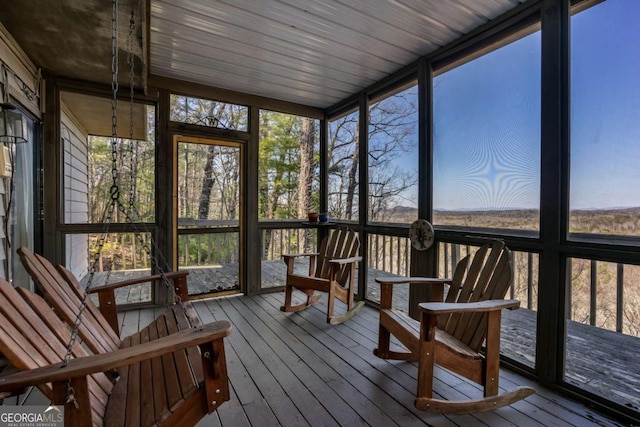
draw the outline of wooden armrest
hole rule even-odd
[[[175,333],[165,337],[145,343],[109,352],[70,360],[66,367],[61,362],[34,369],[23,371],[0,378],[0,392],[13,390],[36,385],[82,377],[95,373],[108,371],[190,347],[207,343],[226,337],[231,333],[231,324],[227,321],[218,321],[204,325],[200,328],[193,328]]]
[[[374,280],[380,284],[396,285],[401,284],[451,284],[452,279],[448,278],[439,278],[417,277],[381,277]]]
[[[504,309],[515,309],[520,307],[520,301],[516,300],[487,300],[489,301],[484,301],[469,303],[423,303],[419,304],[420,310],[426,313],[436,315],[453,313],[472,312],[486,312]]]
[[[90,288],[88,292],[91,293],[97,293],[103,291],[112,290],[127,286],[148,282],[152,281],[163,280],[163,274],[156,274],[156,275],[145,276],[143,277],[131,279],[125,281],[110,283]],[[164,274],[167,279],[172,280],[178,278],[186,277],[189,273],[188,271],[178,271],[176,272],[169,272]]]
[[[342,258],[338,258],[329,260],[330,263],[340,265],[347,264],[355,262],[358,262],[362,260],[362,256],[354,256],[356,257]]]
[[[189,301],[188,288],[186,278],[189,274],[188,271],[171,272],[141,277],[119,282],[110,283],[90,288],[87,293],[94,294],[98,294],[99,299],[100,311],[116,334],[119,335],[119,329],[116,304],[115,290],[119,288],[147,282],[168,280],[170,281],[174,289],[175,295],[179,296],[181,301]],[[66,270],[64,267],[58,266],[59,271],[64,275]],[[77,280],[72,277],[66,280]]]
[[[444,285],[451,285],[453,280],[449,278],[440,278],[420,277],[417,276],[413,277],[384,277],[376,278],[375,280],[380,286],[381,291],[380,302],[380,309],[391,309],[392,305],[393,291],[393,285],[407,284],[430,285],[431,287],[429,299],[430,301],[439,302],[443,301],[444,289]]]

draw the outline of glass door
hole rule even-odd
[[[242,207],[241,198],[243,181],[242,164],[242,145],[238,143],[211,139],[180,136],[174,136],[177,159],[174,205],[177,233],[177,253],[179,270],[189,270],[189,295],[203,297],[241,292],[243,288],[241,277],[241,229]]]

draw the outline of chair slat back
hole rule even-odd
[[[445,301],[452,302],[465,303],[496,299],[503,299],[513,279],[513,268],[511,264],[511,253],[502,241],[497,240],[492,243],[480,247],[473,256],[469,255],[459,262],[454,273],[452,285]],[[480,349],[486,336],[486,323],[483,319],[487,314],[475,313],[462,313],[450,315],[439,323],[445,331],[476,351]]]
[[[19,248],[18,252],[25,268],[48,303],[52,305],[67,324],[71,325],[75,324],[76,318],[82,302],[81,288],[77,280],[69,283],[52,264],[45,258],[32,252],[25,248]],[[90,298],[86,298],[87,306],[83,313],[82,320],[78,334],[93,353],[102,353],[112,351],[119,348],[120,339],[111,328],[106,320]]]
[[[319,254],[315,277],[327,279],[330,273],[330,260],[340,258],[347,258],[357,256],[358,254],[360,243],[357,235],[353,230],[345,228],[338,228],[322,241]],[[344,264],[341,268],[337,276],[337,281],[344,287],[349,277],[349,266]]]
[[[8,282],[0,279],[0,350],[15,367],[20,370],[32,369],[63,361],[65,357],[67,343],[63,341],[70,336],[67,327],[55,314],[42,298],[26,289],[15,290]],[[112,382],[102,373],[90,376],[89,381],[89,388],[91,396],[91,408],[94,420],[100,420],[104,414],[109,394],[113,386]],[[79,344],[73,346],[72,358],[89,355]],[[54,394],[50,383],[39,387],[48,399],[52,399]]]

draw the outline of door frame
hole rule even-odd
[[[173,165],[171,209],[172,213],[172,221],[171,230],[173,243],[172,248],[172,258],[174,262],[174,270],[179,270],[178,243],[180,234],[193,234],[204,233],[204,229],[187,229],[190,233],[180,233],[178,226],[178,144],[182,142],[206,145],[213,145],[238,148],[240,153],[240,160],[238,206],[239,211],[237,227],[224,227],[225,231],[238,233],[238,273],[239,289],[191,296],[190,299],[217,297],[244,293],[246,289],[246,277],[245,268],[246,262],[245,235],[246,231],[244,226],[246,214],[245,210],[246,176],[246,141],[209,136],[194,136],[175,133],[172,136]]]

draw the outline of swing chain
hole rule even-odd
[[[99,264],[101,253],[106,241],[106,237],[108,233],[108,227],[112,219],[116,203],[112,200],[103,213],[103,223],[106,227],[104,232],[99,238],[97,244],[97,249],[94,253],[89,273],[89,278],[86,285],[78,312],[74,321],[69,342],[66,349],[66,353],[62,365],[66,367],[71,357],[74,344],[77,339],[78,334],[84,312],[87,306],[88,290],[92,285],[95,273]],[[108,283],[108,276],[106,280]]]
[[[134,128],[133,129],[134,109],[134,84],[135,62],[135,56],[133,50],[133,36],[135,28],[135,17],[133,8],[132,8],[128,35],[127,40],[127,61],[129,65],[130,77],[130,89],[129,93],[130,97],[130,101],[129,110],[130,110],[129,135],[130,140],[133,140]]]
[[[136,220],[140,217],[135,209],[135,193],[136,187],[134,184],[136,179],[134,166],[135,162],[134,154],[134,145],[137,146],[137,142],[134,138],[134,101],[135,97],[134,88],[135,64],[134,45],[133,41],[134,33],[136,27],[135,14],[133,7],[132,6],[127,43],[127,61],[129,65],[129,93],[130,97],[129,101],[129,152],[132,160],[132,164],[130,176],[131,184],[129,188],[129,199],[128,201],[130,209],[133,209],[134,220]]]
[[[127,41],[127,61],[129,65],[130,78],[129,131],[129,141],[131,145],[129,151],[131,154],[132,161],[136,161],[133,157],[134,131],[133,123],[134,121],[134,104],[135,100],[134,85],[135,57],[133,47],[133,37],[136,25],[134,10],[132,8],[129,24],[129,29]],[[135,204],[135,187],[133,184],[135,177],[133,168],[131,168],[131,180],[132,184],[129,189],[129,199],[128,201],[129,209],[126,209],[120,201],[117,202],[119,211],[125,216],[126,223],[131,224],[135,232],[135,236],[149,258],[154,258],[150,244],[142,238],[141,234],[135,224],[140,215]],[[161,276],[163,284],[168,290],[172,292],[173,299],[173,303],[182,305],[181,297],[176,293],[172,285],[166,275],[163,267],[155,258],[155,265]],[[156,253],[160,253],[162,261],[166,266],[166,261],[156,247]],[[191,322],[191,317],[185,308],[185,314]]]
[[[72,386],[71,385],[71,381],[70,378],[67,382],[67,394],[66,403],[73,403],[74,407],[79,410],[79,403],[78,403],[76,398],[75,397],[75,392]]]
[[[84,312],[87,306],[88,291],[92,285],[93,279],[97,270],[116,207],[125,217],[127,222],[132,224],[137,237],[142,244],[148,256],[152,258],[152,252],[149,244],[143,240],[133,219],[121,201],[118,180],[118,158],[121,154],[119,149],[120,141],[117,134],[118,120],[118,66],[119,62],[118,47],[118,0],[112,0],[112,89],[113,95],[111,104],[112,110],[111,166],[112,184],[109,191],[110,195],[110,201],[103,212],[102,221],[105,227],[97,242],[97,249],[94,253],[89,273],[89,277],[82,300],[71,331],[71,335],[63,362],[63,367],[67,365],[72,356],[73,348],[77,339]],[[133,141],[134,97],[134,85],[135,57],[133,53],[133,35],[135,28],[134,12],[132,9],[127,43],[128,59],[130,70],[130,117],[129,130],[130,142]],[[174,303],[181,304],[181,299],[173,288],[161,266],[156,261],[156,265],[160,271],[163,282],[173,293]],[[67,383],[67,403],[73,403],[75,407],[79,408],[70,379]],[[129,206],[137,219],[138,213],[135,204],[135,190],[132,185],[129,195]],[[192,324],[192,320],[185,306],[183,309],[186,317]],[[108,269],[106,281],[108,282],[111,269]]]
[[[118,138],[117,134],[118,122],[118,116],[117,112],[118,104],[117,93],[119,88],[118,75],[119,60],[118,47],[118,0],[113,0],[112,19],[112,96],[111,106],[112,108],[112,118],[111,165],[112,185],[110,189],[110,193],[112,201],[118,199],[119,195],[119,190],[117,182],[118,174],[117,166],[118,148]]]
[[[98,249],[94,254],[92,264],[90,268],[89,277],[82,300],[71,331],[71,336],[66,349],[66,353],[63,362],[63,366],[67,366],[72,354],[73,347],[77,339],[78,333],[82,320],[83,314],[87,306],[88,290],[91,286],[100,259],[100,255],[104,246],[109,225],[114,213],[119,194],[119,189],[117,183],[117,101],[118,82],[117,80],[118,68],[118,0],[113,0],[112,9],[112,88],[113,92],[112,105],[112,169],[111,171],[113,183],[110,190],[111,196],[110,204],[106,206],[102,216],[102,221],[105,226],[104,234],[98,239]],[[68,401],[76,401],[69,381],[68,386]]]

